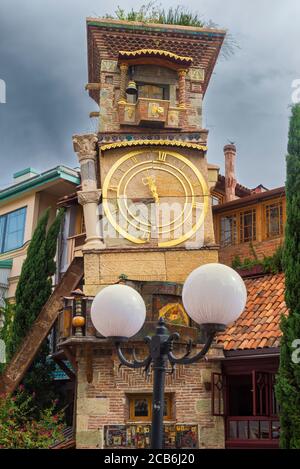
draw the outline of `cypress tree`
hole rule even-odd
[[[16,292],[16,298],[15,313],[10,337],[8,345],[8,359],[10,359],[16,351],[51,294],[52,288],[52,282],[51,277],[55,274],[56,264],[54,260],[56,252],[57,240],[64,212],[65,211],[61,210],[47,232],[47,227],[49,219],[49,209],[47,209],[39,221],[29,246],[27,256],[24,262],[21,273]],[[35,392],[37,405],[41,409],[53,399],[54,395],[54,384],[51,375],[54,369],[54,364],[48,359],[49,351],[49,346],[47,338],[43,343],[34,361],[25,376],[23,381],[26,391],[31,393]]]
[[[47,209],[40,219],[35,230],[27,252],[27,256],[23,264],[19,280],[16,291],[15,300],[15,312],[10,339],[8,345],[8,359],[12,358],[26,335],[42,307],[45,303],[51,292],[51,287],[46,270],[45,244],[49,214],[49,209]]]
[[[295,340],[300,339],[300,103],[293,106],[290,120],[287,165],[286,195],[287,203],[287,220],[285,234],[285,242],[283,256],[286,286],[285,293],[285,299],[289,312],[288,317],[283,317],[281,323],[282,335],[280,353],[280,363],[276,386],[276,394],[280,409],[280,423],[281,427],[280,444],[281,448],[291,449],[300,448],[300,368],[295,351],[297,344]]]

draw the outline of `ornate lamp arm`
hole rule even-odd
[[[144,368],[142,367],[148,368],[152,360],[151,354],[143,360],[141,361],[136,359],[134,351],[133,353],[133,357],[134,357],[133,361],[131,361],[127,360],[122,351],[120,342],[116,342],[115,344],[118,357],[122,365],[127,366],[127,367],[136,369],[139,368]]]
[[[191,364],[196,362],[203,358],[207,353],[213,341],[216,331],[211,331],[208,335],[206,341],[206,342],[201,351],[200,351],[194,356],[190,357],[188,353],[181,357],[176,357],[170,350],[168,353],[168,358],[171,364],[173,365],[177,364],[184,365]]]

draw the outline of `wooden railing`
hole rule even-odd
[[[257,417],[248,416],[242,417],[230,417],[232,416],[226,418],[226,447],[246,447],[250,446],[257,447],[278,447],[279,442],[280,426],[279,420],[276,416],[272,417],[263,417],[265,416]]]
[[[156,123],[159,127],[179,129],[183,127],[184,125],[186,113],[186,109],[176,106],[171,106],[169,100],[164,100],[144,98],[139,98],[136,103],[119,103],[119,121],[121,125],[139,126],[141,125],[154,124]]]

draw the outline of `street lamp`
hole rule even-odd
[[[140,294],[129,286],[118,284],[109,286],[100,291],[93,300],[91,311],[91,319],[97,331],[104,336],[114,341],[120,363],[130,368],[144,368],[147,372],[152,364],[154,373],[153,380],[151,447],[155,449],[161,449],[163,445],[163,422],[165,377],[168,361],[173,369],[176,364],[192,364],[203,358],[208,351],[216,333],[225,329],[226,325],[237,319],[245,307],[247,296],[245,284],[237,272],[225,265],[213,263],[201,266],[193,271],[187,278],[184,284],[182,294],[183,304],[187,313],[200,326],[205,338],[205,343],[201,351],[191,356],[192,345],[188,343],[186,353],[179,358],[173,354],[173,343],[180,338],[178,333],[170,334],[162,318],[159,319],[155,334],[144,339],[149,348],[149,355],[143,360],[138,360],[133,352],[133,361],[126,360],[121,349],[121,343],[136,335],[143,325],[146,317],[146,311],[145,304]]]

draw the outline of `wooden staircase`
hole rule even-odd
[[[67,296],[77,287],[83,275],[83,258],[74,258],[68,269],[44,306],[21,345],[19,349],[15,354],[3,373],[0,377],[0,394],[8,395],[14,391],[23,378],[35,357],[43,341],[49,333],[57,317],[62,304],[61,303],[62,297]]]

